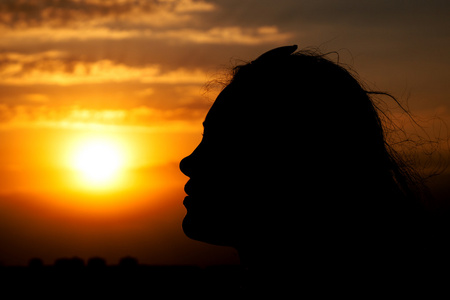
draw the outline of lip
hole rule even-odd
[[[184,188],[185,193],[188,195],[190,195],[192,192],[192,184],[190,179],[185,185]]]
[[[183,203],[184,207],[188,210],[192,209],[193,204],[192,200],[192,196],[186,196],[183,201]]]
[[[184,190],[187,195],[184,199],[183,201],[183,205],[188,209],[192,209],[193,207],[198,205],[200,199],[201,201],[202,197],[202,193],[201,190],[197,189],[198,185],[191,180],[193,179],[191,179],[184,185]]]

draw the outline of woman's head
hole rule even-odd
[[[216,244],[243,247],[254,244],[293,241],[308,235],[333,231],[338,224],[345,226],[362,221],[382,211],[384,206],[397,207],[405,198],[405,186],[401,186],[403,174],[386,144],[382,126],[369,92],[365,90],[348,70],[320,55],[304,52],[295,52],[296,45],[273,49],[252,62],[235,68],[232,79],[219,95],[205,118],[203,139],[193,153],[181,161],[180,168],[190,179],[185,188],[188,195],[185,201],[187,212],[183,225],[185,233],[191,238]]]

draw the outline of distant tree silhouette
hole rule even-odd
[[[43,267],[44,265],[43,260],[40,258],[31,258],[28,263],[28,267],[34,269],[39,269]]]
[[[88,268],[97,269],[101,269],[107,267],[106,260],[100,257],[93,257],[89,259],[88,258],[87,266]]]
[[[79,270],[84,268],[84,260],[78,257],[73,257],[71,258],[60,258],[55,261],[54,266],[55,268],[65,270]]]
[[[126,257],[121,258],[119,262],[119,266],[123,268],[135,268],[139,266],[139,264],[138,259],[130,256],[126,256]]]

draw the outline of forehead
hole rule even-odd
[[[236,99],[238,95],[234,92],[232,87],[229,85],[220,93],[211,107],[207,114],[203,123],[203,127],[218,126],[222,125],[225,123],[230,123],[238,113],[239,107],[236,107]]]

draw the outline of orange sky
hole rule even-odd
[[[286,0],[271,1],[203,0],[110,0],[8,0],[0,2],[0,179],[0,262],[7,264],[24,264],[32,257],[42,257],[47,264],[59,257],[76,255],[86,259],[93,256],[104,256],[109,263],[116,263],[121,256],[133,255],[143,263],[205,265],[223,262],[237,263],[236,254],[230,249],[211,246],[189,240],[182,233],[181,222],[185,212],[182,202],[184,196],[183,187],[187,179],[178,171],[178,161],[192,151],[201,138],[201,123],[218,90],[205,90],[205,83],[218,77],[236,60],[251,60],[268,49],[285,44],[298,44],[300,48],[319,47],[323,52],[338,51],[340,61],[350,65],[371,88],[390,92],[402,101],[408,100],[411,111],[420,118],[425,117],[425,130],[434,138],[446,139],[449,135],[442,123],[428,119],[435,115],[450,125],[449,19],[450,7],[448,1],[308,1]],[[92,183],[92,177],[77,162],[83,147],[93,147],[94,140],[117,152],[120,162],[114,178]],[[449,178],[445,171],[433,185],[440,197],[448,197],[446,183]],[[449,157],[444,147],[439,150],[444,158]],[[95,157],[88,165],[97,163],[101,158]]]

